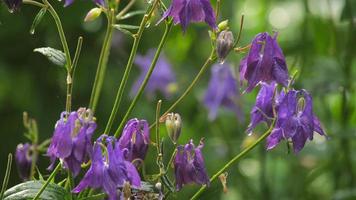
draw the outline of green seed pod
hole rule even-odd
[[[165,123],[168,134],[173,143],[176,144],[181,132],[182,122],[180,115],[177,113],[168,113],[166,117]]]

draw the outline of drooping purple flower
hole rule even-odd
[[[259,82],[270,82],[274,81],[284,86],[287,86],[289,77],[285,59],[283,53],[276,40],[277,34],[272,38],[269,34],[265,32],[257,35],[252,42],[250,50],[248,54],[245,58],[241,60],[240,65],[240,81],[247,80],[247,85],[246,92],[250,92]]]
[[[313,112],[312,98],[308,92],[304,90],[296,91],[298,90],[291,90],[283,96],[278,107],[276,124],[271,134],[267,139],[267,148],[268,150],[272,149],[277,146],[282,139],[291,140],[293,144],[294,152],[297,153],[303,148],[307,140],[313,140],[313,133],[316,132],[321,135],[325,135],[323,130],[318,119]]]
[[[114,137],[109,137],[103,134],[95,143],[93,149],[93,153],[91,159],[91,166],[83,178],[77,186],[73,189],[72,193],[78,193],[89,187],[95,189],[101,188],[104,192],[108,194],[109,200],[114,200],[118,199],[117,188],[123,186],[125,182],[129,182],[132,186],[138,188],[141,184],[141,180],[139,175],[135,167],[129,162],[124,160],[124,156],[122,151],[118,145],[112,146],[116,142]],[[106,143],[106,151],[103,149]],[[108,153],[103,154],[103,150]]]
[[[75,177],[80,171],[82,163],[87,161],[91,153],[91,138],[96,128],[96,124],[92,112],[88,109],[87,111],[84,107],[75,112],[71,112],[67,117],[67,112],[62,112],[61,115],[60,120],[57,121],[51,143],[47,150],[47,154],[50,158],[51,162],[49,169],[52,169],[55,162],[57,158],[62,159],[64,163],[65,168],[69,169]]]
[[[176,82],[176,78],[171,66],[165,56],[161,54],[159,58],[148,82],[146,86],[145,91],[148,97],[153,97],[156,91],[161,92],[166,98],[170,98],[172,94],[172,87]],[[133,86],[131,90],[131,96],[135,96],[139,89],[149,69],[155,54],[155,49],[150,49],[147,54],[148,55],[142,56],[137,56],[135,60],[135,64],[139,67],[141,71],[140,75]]]
[[[204,145],[202,140],[197,148],[191,139],[190,142],[184,146],[177,146],[177,153],[175,157],[174,164],[175,175],[176,181],[176,189],[179,190],[185,185],[195,183],[201,185],[205,185],[209,186],[210,182],[207,173],[203,156],[201,151]]]
[[[139,159],[144,160],[145,157],[147,152],[150,141],[150,137],[149,128],[148,122],[145,120],[140,120],[136,118],[135,118],[128,121],[124,128],[121,136],[119,140],[118,139],[118,144],[121,149],[122,150],[126,150],[125,157],[126,160],[130,161],[134,161],[135,159]]]
[[[172,2],[170,6],[166,12],[164,14],[160,22],[168,17],[172,17],[175,24],[180,24],[184,32],[187,28],[190,22],[200,22],[205,21],[212,29],[216,29],[217,28],[216,23],[216,17],[213,9],[211,4],[209,0],[172,0]]]
[[[5,5],[7,6],[10,13],[12,13],[19,10],[22,5],[23,1],[21,0],[4,0]]]
[[[205,107],[209,110],[209,119],[214,120],[217,116],[218,110],[220,106],[227,108],[235,112],[239,119],[243,120],[243,116],[241,110],[238,104],[239,96],[238,86],[236,78],[235,78],[229,65],[225,63],[221,65],[217,64],[212,67],[211,72],[211,76],[208,88],[205,93],[204,102]]]
[[[250,114],[251,114],[251,121],[246,131],[250,134],[255,127],[261,122],[265,122],[269,125],[274,117],[273,111],[274,101],[274,95],[277,84],[274,82],[270,84],[264,83],[262,83],[261,86],[260,90],[256,98],[256,102]]]
[[[23,180],[29,180],[31,171],[32,160],[31,151],[32,146],[28,143],[24,143],[26,144],[21,144],[17,145],[15,156],[15,160],[20,178]]]

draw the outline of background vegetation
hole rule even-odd
[[[222,19],[229,19],[231,28],[236,33],[238,29],[241,14],[245,14],[245,24],[240,45],[247,45],[257,33],[265,31],[279,31],[278,40],[285,53],[290,71],[299,70],[296,88],[305,88],[313,94],[314,108],[331,140],[316,136],[299,155],[288,154],[286,146],[282,144],[276,149],[267,153],[262,146],[256,149],[228,171],[228,193],[224,194],[218,180],[203,194],[202,199],[278,199],[356,199],[356,161],[355,148],[356,128],[356,59],[356,1],[350,0],[222,0]],[[20,13],[10,14],[2,3],[0,10],[0,134],[0,178],[4,174],[7,154],[14,151],[18,143],[27,141],[23,136],[22,112],[26,111],[38,121],[41,141],[52,136],[54,124],[65,107],[65,70],[52,64],[39,54],[33,52],[34,48],[48,46],[61,49],[56,29],[50,16],[46,16],[36,30],[35,35],[29,35],[29,28],[38,9],[31,6],[23,6]],[[256,93],[242,95],[240,104],[246,118],[238,120],[233,113],[222,109],[216,121],[207,121],[207,111],[201,103],[210,73],[205,74],[203,79],[194,90],[175,111],[183,116],[183,130],[179,143],[185,143],[192,137],[196,143],[204,136],[206,144],[204,150],[208,171],[211,175],[233,156],[240,151],[247,136],[244,131],[249,123],[249,113],[255,100]],[[87,1],[77,0],[71,7],[63,8],[63,2],[52,1],[62,20],[71,50],[75,49],[76,41],[79,34],[85,37],[74,84],[73,108],[87,106],[95,73],[106,24],[104,17],[88,24],[83,22],[84,16],[95,5]],[[209,54],[210,43],[206,25],[198,25],[189,26],[188,31],[183,35],[179,26],[175,27],[164,50],[177,75],[178,83],[178,90],[172,98],[163,102],[164,110],[178,97],[193,78]],[[105,125],[110,113],[115,96],[128,56],[132,40],[126,35],[116,31],[103,91],[96,114],[98,126],[97,136]],[[157,47],[163,27],[154,26],[154,20],[150,28],[145,31],[139,52],[144,55],[149,48]],[[159,96],[154,99],[142,98],[131,117],[146,118],[150,123],[154,120],[155,104]],[[232,53],[227,60],[238,71],[239,61],[244,54],[239,55]],[[177,197],[190,197],[199,187],[187,187]],[[14,185],[20,181],[14,166],[9,186]],[[127,98],[120,110],[120,116],[125,112],[129,102],[129,87],[126,87]],[[40,165],[43,174],[49,162],[46,157],[41,157]],[[139,73],[136,67],[129,80],[132,84]],[[153,159],[148,159],[148,171],[152,170],[155,164]],[[136,24],[141,20],[137,17],[126,22]],[[135,4],[137,9],[143,6],[142,0]],[[169,152],[169,143],[167,139],[166,144]],[[119,117],[115,126],[119,123]],[[255,135],[262,133],[257,131]]]

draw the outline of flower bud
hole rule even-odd
[[[87,14],[84,20],[86,22],[93,21],[101,15],[102,9],[100,8],[96,8],[98,7],[91,9]]]
[[[218,27],[221,32],[222,31],[228,29],[228,26],[229,20],[225,20],[223,21],[218,24]]]
[[[167,114],[165,123],[169,137],[175,145],[180,135],[181,131],[182,121],[180,115],[177,113],[170,113],[168,114]]]
[[[220,63],[223,63],[225,59],[234,45],[234,37],[232,32],[224,30],[225,31],[221,31],[217,39],[216,43],[216,47],[217,53],[219,60]]]

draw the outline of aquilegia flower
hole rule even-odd
[[[100,188],[105,191],[108,195],[110,200],[117,200],[117,188],[123,186],[125,182],[129,182],[133,187],[140,187],[141,183],[140,177],[136,169],[131,162],[125,161],[122,150],[116,144],[114,148],[115,138],[103,135],[95,142],[93,149],[93,153],[91,159],[92,163],[90,168],[85,175],[78,185],[73,190],[74,193],[78,193],[89,187],[95,189]],[[104,150],[105,146],[106,143],[106,150]]]
[[[20,178],[23,180],[28,180],[30,177],[32,161],[31,150],[31,145],[28,143],[24,143],[26,144],[21,144],[17,145],[15,156],[15,160]]]
[[[291,90],[283,96],[278,107],[276,124],[271,134],[267,139],[267,149],[269,150],[277,146],[282,139],[291,140],[293,144],[294,152],[297,153],[303,148],[307,140],[312,140],[314,131],[321,135],[325,135],[323,130],[318,119],[313,112],[312,98],[308,92],[304,90],[296,91],[298,90]]]
[[[170,6],[166,12],[164,14],[160,22],[168,17],[172,17],[175,24],[181,24],[183,31],[187,31],[186,30],[190,22],[200,22],[205,21],[211,28],[215,29],[217,28],[216,23],[216,17],[213,9],[211,5],[210,0],[172,0],[172,2]]]
[[[121,149],[122,150],[126,150],[125,155],[125,159],[129,161],[134,161],[135,159],[139,159],[144,160],[145,157],[147,152],[150,141],[150,137],[149,128],[148,122],[145,120],[140,120],[136,118],[135,118],[128,121],[124,128],[121,136],[119,140],[118,139],[118,144]]]
[[[201,151],[204,145],[201,139],[199,146],[195,147],[192,139],[190,142],[184,146],[181,145],[177,147],[177,153],[174,162],[174,166],[176,182],[176,189],[179,190],[185,185],[195,183],[201,185],[210,185],[209,177],[208,177],[203,156]]]
[[[21,6],[23,1],[21,0],[4,0],[4,2],[8,8],[9,12],[12,13],[19,10]]]
[[[269,126],[274,116],[273,110],[274,102],[274,95],[277,84],[274,82],[270,84],[264,83],[261,84],[261,88],[256,98],[256,102],[251,112],[251,121],[246,131],[250,134],[255,127],[262,122],[266,122]]]
[[[211,72],[211,76],[207,91],[205,92],[204,103],[205,107],[209,110],[209,119],[213,121],[216,117],[220,106],[223,106],[235,112],[240,120],[243,116],[237,102],[239,99],[239,94],[237,81],[233,74],[229,64],[225,64],[221,65],[217,64],[212,67]]]
[[[281,49],[278,45],[276,40],[277,34],[272,38],[269,34],[265,32],[257,35],[252,42],[250,50],[248,54],[245,58],[241,60],[240,65],[240,81],[247,80],[247,87],[246,92],[250,92],[259,82],[270,82],[274,81],[284,86],[287,86],[289,77],[285,59],[283,53]]]
[[[57,121],[51,143],[47,150],[47,154],[50,158],[51,162],[49,169],[52,169],[55,162],[57,158],[62,159],[64,163],[65,168],[69,169],[75,177],[80,171],[82,163],[87,161],[91,153],[91,138],[96,128],[96,124],[94,120],[93,114],[90,109],[86,110],[85,108],[79,108],[77,112],[72,112],[67,116],[67,112],[62,112],[61,115],[60,120]]]
[[[164,55],[161,55],[158,60],[145,89],[146,94],[150,97],[153,97],[156,91],[160,92],[167,98],[171,97],[172,91],[172,86],[174,86],[176,82],[176,78],[174,73],[170,64],[167,60]],[[139,67],[141,71],[140,75],[133,86],[131,92],[131,96],[135,95],[139,89],[148,71],[155,54],[155,49],[150,49],[146,56],[137,56],[135,60],[135,64]]]

